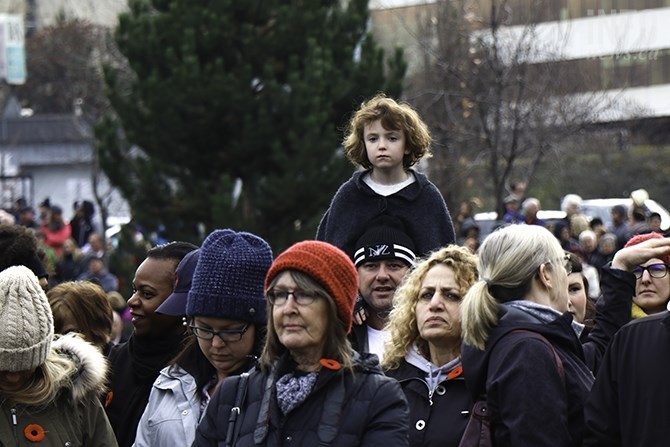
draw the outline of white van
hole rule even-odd
[[[612,223],[611,212],[612,207],[619,205],[624,205],[630,214],[633,204],[632,198],[608,198],[606,199],[587,199],[582,201],[580,208],[582,213],[591,218],[597,217],[602,220],[606,228],[610,227]],[[649,199],[644,202],[646,208],[651,212],[657,212],[661,217],[661,228],[666,229],[670,228],[670,214],[667,209],[657,202]]]

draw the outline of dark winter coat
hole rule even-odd
[[[433,394],[429,396],[429,387],[425,380],[425,373],[415,366],[404,360],[397,369],[386,371],[387,376],[392,377],[398,380],[408,401],[410,409],[409,423],[410,447],[458,447],[460,441],[468,421],[469,413],[472,408],[473,402],[461,373],[451,378],[446,378],[438,385]],[[462,371],[462,367],[457,367],[456,372]]]
[[[168,336],[160,338],[140,337],[133,334],[128,342],[114,347],[111,351],[109,356],[112,372],[110,383],[111,389],[106,409],[106,413],[113,428],[120,447],[131,447],[135,439],[137,427],[148,401],[153,384],[160,371],[179,352],[182,336]]]
[[[643,447],[667,446],[670,442],[670,407],[669,403],[670,355],[670,313],[663,312],[658,314],[635,320],[624,327],[616,334],[604,358],[585,408],[586,432],[584,446],[620,447]]]
[[[586,365],[596,374],[607,348],[616,332],[631,320],[631,310],[632,300],[635,293],[635,277],[630,273],[622,270],[614,269],[609,266],[603,267],[601,274],[601,296],[596,303],[596,314],[594,327],[592,328],[582,346],[584,351]]]
[[[236,446],[252,446],[256,445],[273,446],[319,446],[318,433],[324,422],[335,425],[336,436],[330,445],[342,447],[367,446],[408,446],[408,411],[407,402],[397,381],[384,376],[375,357],[358,357],[354,374],[322,368],[313,389],[307,399],[284,416],[277,406],[275,383],[278,377],[292,370],[291,362],[286,354],[279,361],[269,376],[255,370],[249,377],[246,399],[238,418],[239,434]],[[210,402],[206,412],[196,432],[194,447],[224,445],[228,428],[228,421],[237,391],[237,377],[225,379]],[[341,406],[335,404],[340,396]]]
[[[436,249],[455,242],[455,235],[451,217],[441,193],[425,175],[410,169],[417,180],[396,193],[386,197],[376,194],[363,180],[363,176],[370,171],[355,172],[351,178],[340,187],[333,198],[329,208],[322,218],[317,231],[316,239],[328,242],[340,248],[353,259],[355,243],[365,230],[368,222],[377,216],[386,214],[400,218],[403,222],[407,234],[414,243],[417,256],[423,256]]]
[[[584,424],[583,406],[594,379],[592,373],[584,362],[584,350],[571,325],[573,315],[566,313],[549,323],[544,323],[527,313],[501,304],[498,325],[491,330],[484,352],[463,344],[462,359],[466,383],[474,399],[485,393],[488,406],[491,425],[497,447],[508,446],[523,447],[580,446],[583,438]],[[564,373],[562,378],[554,353],[560,357]],[[525,331],[531,331],[542,335],[546,341],[529,332]]]
[[[74,281],[82,274],[83,266],[81,259],[75,259],[72,254],[63,254],[62,259],[57,262],[55,266],[55,279],[57,283],[60,283],[68,281]]]

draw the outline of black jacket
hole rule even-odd
[[[119,447],[131,447],[135,439],[137,427],[148,401],[153,383],[162,368],[178,353],[183,336],[168,336],[159,338],[139,337],[133,334],[126,343],[113,347],[109,355],[112,374],[110,378],[110,389],[111,393],[106,406],[106,412],[110,423],[115,433]]]
[[[318,430],[324,420],[334,424],[337,430],[336,436],[331,445],[344,447],[363,446],[408,446],[408,411],[407,402],[396,380],[383,376],[376,358],[364,357],[357,362],[354,375],[324,368],[320,372],[314,388],[306,400],[284,416],[277,407],[275,383],[278,377],[292,370],[292,363],[285,354],[279,361],[268,381],[268,375],[256,370],[249,377],[245,402],[238,417],[239,433],[236,446],[252,446],[256,445],[273,446],[319,446]],[[236,378],[226,378],[210,401],[206,412],[198,427],[193,447],[224,445],[228,427],[228,420],[235,400],[238,382]],[[332,403],[337,401],[337,395],[342,399],[341,407]]]
[[[425,380],[425,373],[415,366],[404,360],[397,369],[386,371],[387,375],[398,380],[407,398],[410,409],[409,421],[410,446],[417,447],[458,447],[461,438],[465,429],[473,402],[465,384],[462,374],[455,375],[440,382],[432,396],[429,395],[429,387]],[[458,366],[453,370],[458,373],[463,368]]]
[[[669,402],[670,386],[670,314],[668,311],[635,320],[624,327],[616,334],[604,358],[585,408],[586,432],[584,447],[598,446],[609,447],[623,446],[638,447],[667,446],[670,441],[670,407]]]
[[[635,293],[635,279],[633,274],[622,270],[613,269],[608,265],[601,270],[601,295],[596,304],[596,314],[595,323],[583,344],[585,362],[592,372],[596,374],[607,348],[616,332],[631,320],[631,312],[632,300]]]
[[[369,353],[368,336],[368,326],[364,323],[360,325],[353,324],[351,332],[348,334],[348,338],[352,346],[352,349],[356,351],[361,354]]]
[[[451,217],[441,193],[428,179],[424,174],[411,170],[417,180],[396,193],[386,197],[376,194],[362,179],[367,172],[358,171],[338,189],[328,209],[322,218],[317,231],[316,239],[328,242],[340,248],[353,259],[355,244],[366,228],[367,223],[372,219],[383,214],[394,216],[402,220],[407,234],[415,244],[416,256],[423,256],[436,249],[455,242],[455,235]]]
[[[497,326],[492,329],[484,352],[463,344],[462,359],[466,383],[474,399],[485,393],[496,446],[534,447],[539,446],[580,446],[583,438],[583,406],[593,382],[593,375],[585,363],[582,346],[571,326],[572,314],[566,313],[549,323],[543,323],[521,310],[502,305]],[[564,371],[564,379],[560,373],[553,351],[559,355]],[[531,331],[544,336],[545,341],[530,333],[524,331]],[[548,346],[547,341],[553,346],[554,351]]]

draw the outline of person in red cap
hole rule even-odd
[[[614,336],[606,352],[585,406],[585,434],[583,446],[659,447],[667,445],[670,438],[670,409],[667,392],[670,373],[670,312],[662,308],[668,300],[669,281],[667,269],[670,252],[670,239],[655,233],[633,237],[624,248],[617,253],[636,251],[639,255],[619,280],[618,289],[625,289],[631,297],[635,292],[636,303],[656,311],[651,315],[636,319],[621,328]]]
[[[267,338],[259,361],[259,367],[246,378],[224,380],[213,397],[197,430],[194,446],[236,445],[241,446],[290,444],[309,446],[321,445],[342,446],[371,445],[408,446],[408,404],[397,381],[383,375],[376,356],[361,356],[352,350],[346,336],[351,329],[354,303],[357,295],[357,273],[353,263],[343,251],[328,243],[317,241],[303,241],[292,246],[277,257],[267,273],[265,287],[268,304]]]
[[[633,299],[632,314],[633,319],[639,318],[665,311],[670,299],[670,275],[668,275],[668,270],[670,266],[670,254],[650,259],[635,268],[633,272],[636,278],[635,289],[635,295]],[[633,237],[626,243],[625,247],[634,246],[651,239],[664,239],[663,235],[653,232],[652,233],[640,234]]]

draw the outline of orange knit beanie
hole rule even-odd
[[[265,284],[266,291],[271,281],[282,271],[291,270],[302,272],[315,280],[333,297],[338,310],[338,315],[348,334],[351,330],[353,310],[358,291],[358,274],[351,259],[340,249],[328,243],[320,241],[305,241],[294,244],[277,257],[271,266],[266,277]]]

